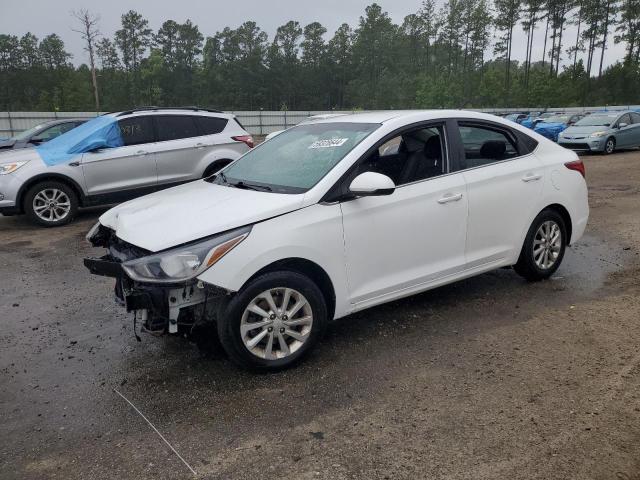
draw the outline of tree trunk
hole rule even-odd
[[[577,65],[577,57],[579,46],[580,33],[582,16],[582,3],[581,1],[578,7],[579,9],[578,18],[577,31],[575,47],[574,54],[574,59],[573,64],[574,70],[574,72]]]
[[[547,18],[545,32],[545,38],[543,47],[542,58],[542,65],[544,68],[546,56],[546,49],[548,36],[549,22],[549,13],[547,13]]]
[[[510,85],[510,70],[511,64],[510,66],[511,60],[512,41],[513,23],[509,29],[508,38],[507,54],[506,77],[506,82],[507,102],[509,97]]]
[[[554,25],[553,29],[552,38],[552,43],[550,51],[551,56],[550,57],[550,66],[549,75],[552,76],[554,71],[554,62],[556,51],[556,43],[557,29]]]
[[[530,41],[532,33],[532,19],[531,14],[529,18],[529,23],[527,31],[527,44],[525,56],[525,62],[524,83],[526,89],[528,86],[528,71],[529,67],[530,47]]]
[[[608,35],[609,19],[611,0],[608,0],[606,6],[606,12],[604,20],[605,21],[604,28],[602,44],[601,56],[600,60],[598,78],[600,78],[602,74],[604,55],[606,48],[607,37]]]
[[[96,113],[100,113],[100,103],[99,98],[97,78],[96,74],[94,56],[93,47],[90,43],[89,48],[90,65],[91,69],[92,81],[94,92],[95,105],[96,109]]]
[[[562,41],[564,26],[564,24],[566,16],[566,12],[563,7],[562,18],[560,25],[560,31],[558,43],[556,60],[555,75],[557,78],[559,71],[559,67],[562,49]]]

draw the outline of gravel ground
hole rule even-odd
[[[111,299],[112,280],[89,276],[80,259],[97,252],[82,239],[101,211],[86,212],[70,227],[47,230],[31,227],[23,217],[0,217],[0,479],[66,479],[191,478],[193,474],[114,390],[126,395],[151,421],[202,478],[353,478],[550,479],[555,478],[640,480],[640,151],[604,156],[585,156],[592,212],[586,236],[569,250],[554,279],[529,285],[510,270],[500,270],[363,312],[333,323],[321,345],[296,369],[273,375],[256,375],[237,370],[223,355],[206,356],[185,339],[144,336],[140,344],[133,336],[131,319]]]

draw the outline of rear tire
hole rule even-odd
[[[72,188],[65,184],[57,181],[45,181],[35,185],[28,190],[25,196],[24,203],[24,211],[32,222],[38,225],[46,227],[53,227],[65,225],[71,222],[77,213],[78,207],[78,197]]]
[[[321,338],[326,328],[327,320],[327,309],[325,300],[318,286],[307,277],[297,272],[285,271],[265,273],[251,281],[229,302],[224,313],[218,321],[218,335],[221,343],[231,360],[243,368],[264,372],[281,370],[292,366],[301,360],[315,345]]]
[[[538,281],[549,278],[559,267],[563,259],[568,240],[566,226],[563,218],[557,211],[550,209],[545,209],[534,219],[526,236],[518,261],[514,266],[514,270],[528,281]]]

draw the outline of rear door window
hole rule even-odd
[[[470,125],[463,124],[458,125],[464,150],[466,168],[473,168],[517,157],[519,154],[516,146],[512,138],[505,132],[488,126]]]
[[[193,117],[184,115],[160,115],[155,117],[157,122],[158,136],[159,141],[165,141],[181,139],[199,136],[199,132]]]
[[[636,113],[631,113],[630,116],[633,124],[640,124],[640,114]]]
[[[154,137],[153,122],[151,116],[135,116],[118,121],[118,126],[125,146],[136,145],[154,142]]]
[[[203,116],[195,116],[193,117],[199,130],[200,135],[210,135],[217,134],[223,131],[227,124],[228,120],[223,118]]]

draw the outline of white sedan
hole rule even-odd
[[[87,236],[93,244],[108,248],[105,257],[84,260],[91,273],[116,277],[116,295],[149,331],[175,333],[188,332],[201,325],[216,325],[219,340],[231,359],[245,367],[262,370],[282,369],[298,361],[318,342],[329,320],[508,265],[529,281],[547,279],[560,267],[566,247],[583,235],[589,212],[583,164],[575,154],[517,124],[485,114],[462,111],[385,111],[328,118],[291,128],[242,156],[215,176],[134,200],[107,211]]]

